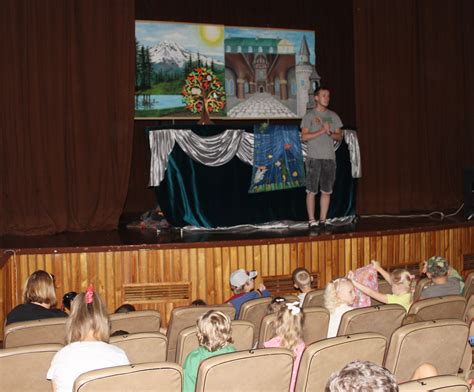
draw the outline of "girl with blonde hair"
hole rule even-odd
[[[384,294],[374,290],[361,284],[355,280],[351,280],[356,288],[380,302],[387,304],[397,304],[401,305],[408,311],[413,301],[413,290],[416,283],[415,276],[411,275],[407,270],[401,269],[397,269],[389,273],[381,267],[378,261],[372,260],[372,264],[376,271],[380,273],[383,277],[391,286],[392,294]]]
[[[304,314],[300,306],[299,302],[294,302],[290,303],[287,303],[279,309],[276,315],[276,319],[274,325],[276,333],[276,336],[270,340],[264,343],[264,347],[268,348],[273,347],[279,347],[288,349],[293,352],[294,360],[293,370],[290,387],[290,392],[294,391],[297,375],[302,354],[305,348],[305,344],[303,340],[303,336]]]
[[[184,374],[184,379],[183,392],[194,392],[199,367],[201,362],[206,359],[214,356],[237,351],[231,344],[233,342],[231,334],[231,320],[227,315],[219,311],[210,310],[202,315],[197,321],[197,336],[200,346],[196,349],[188,354],[183,366]]]
[[[41,270],[37,270],[30,275],[24,284],[23,293],[23,303],[17,306],[7,315],[6,324],[23,321],[27,321],[57,317],[67,317],[67,313],[55,308],[56,304],[56,296],[54,282],[54,277],[48,272]]]
[[[74,380],[81,374],[93,370],[129,364],[129,360],[123,350],[108,343],[110,334],[110,320],[104,302],[98,293],[94,292],[91,285],[86,292],[78,294],[72,302],[71,313],[66,325],[66,341],[67,345],[56,354],[53,359],[46,378],[53,381],[53,391],[65,392],[73,390]]]
[[[352,310],[355,298],[354,287],[350,279],[344,278],[339,278],[327,284],[324,294],[325,307],[330,311],[330,318],[327,337],[329,338],[337,336],[339,325],[343,314],[348,311]]]

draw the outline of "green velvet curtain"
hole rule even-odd
[[[165,178],[159,187],[156,187],[157,200],[166,217],[173,226],[181,227],[187,225],[193,225],[203,227],[234,226],[232,225],[261,223],[276,220],[287,220],[306,221],[305,188],[300,188],[260,193],[248,193],[253,167],[242,162],[236,157],[226,164],[218,167],[210,167],[194,161],[182,151],[177,143],[170,156]],[[339,217],[355,214],[355,190],[356,180],[351,177],[351,168],[347,146],[344,141],[336,153],[337,163],[337,178],[328,217]],[[226,126],[187,126],[200,136],[209,136],[217,134],[225,130]],[[246,127],[246,131],[252,132],[253,125]],[[169,129],[173,127],[161,127]]]

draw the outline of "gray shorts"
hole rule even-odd
[[[331,159],[315,159],[306,157],[306,186],[307,192],[317,194],[320,188],[321,192],[329,194],[333,193],[333,187],[336,175],[336,161]]]

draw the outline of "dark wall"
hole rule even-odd
[[[330,86],[332,93],[332,107],[343,119],[344,124],[355,125],[354,73],[352,0],[320,1],[298,1],[286,7],[277,6],[275,2],[267,1],[250,1],[246,0],[233,3],[212,0],[201,3],[185,0],[178,3],[146,0],[135,0],[135,19],[218,24],[234,26],[244,26],[314,30],[316,37],[316,67],[324,85]],[[148,176],[149,154],[144,130],[146,126],[157,125],[162,122],[135,120],[134,143],[131,174],[124,213],[142,211],[153,207],[154,199],[153,191],[147,188]]]

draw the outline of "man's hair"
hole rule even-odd
[[[114,313],[128,313],[134,311],[136,311],[136,309],[133,305],[126,303],[124,304],[123,304],[116,309]]]
[[[329,91],[329,88],[328,88],[324,86],[318,86],[314,91],[313,95],[315,95],[315,96],[319,94],[320,91],[325,90]]]
[[[227,315],[219,311],[210,310],[201,316],[197,321],[197,330],[198,328],[197,336],[200,345],[206,348],[209,352],[214,352],[224,347],[228,344],[233,342],[231,334],[231,320]]]
[[[104,303],[102,299],[98,293],[94,292],[92,293],[92,303],[86,303],[86,293],[79,293],[74,299],[71,306],[71,312],[66,324],[66,340],[68,344],[77,341],[83,341],[88,335],[92,331],[94,338],[99,341],[108,342],[110,335],[110,323],[108,313]]]
[[[23,297],[24,303],[29,303],[34,302],[48,304],[53,308],[56,304],[56,297],[54,284],[54,280],[53,276],[49,273],[43,270],[37,270],[30,275],[25,283],[23,293]]]
[[[311,287],[311,274],[306,268],[300,267],[294,270],[292,274],[292,278],[295,285],[300,289],[308,287]]]
[[[386,369],[369,361],[353,361],[348,364],[338,372],[332,374],[329,379],[326,385],[326,392],[398,392],[399,389],[394,375]]]

